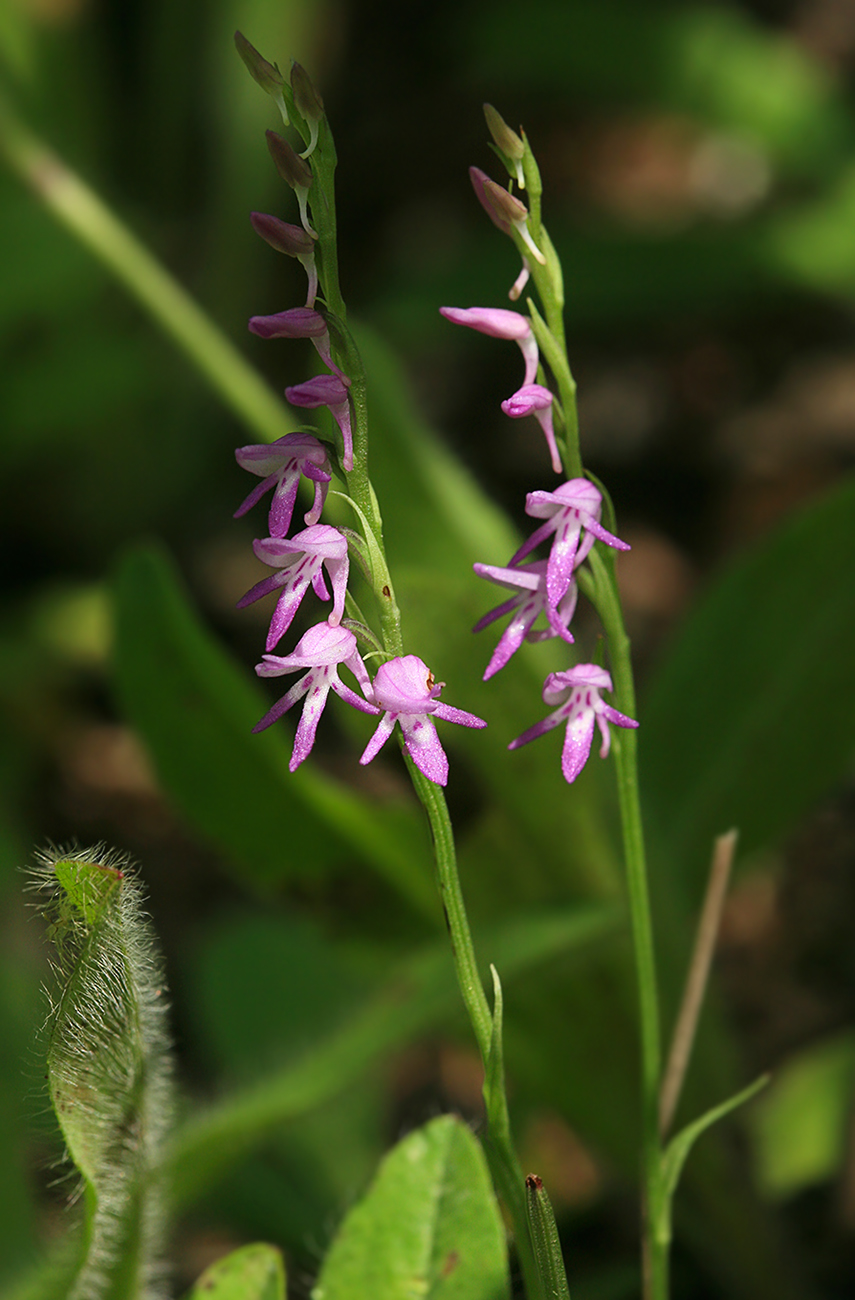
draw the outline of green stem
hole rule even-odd
[[[191,360],[223,402],[253,434],[268,442],[295,430],[287,408],[194,301],[100,198],[12,113],[0,99],[0,152],[12,169],[56,217],[104,264]]]
[[[459,877],[453,830],[443,789],[420,774],[405,750],[405,757],[415,790],[426,811],[432,834],[439,891],[450,939],[457,980],[479,1049],[485,1073],[487,1072],[493,1028],[492,1016],[479,972]],[[503,1094],[499,1103],[500,1122],[490,1125],[486,1152],[494,1182],[511,1215],[517,1251],[529,1300],[545,1300],[529,1235],[524,1177],[510,1139],[510,1131],[506,1116],[506,1101]]]
[[[662,1154],[658,1126],[658,1106],[661,1071],[660,1023],[652,922],[638,781],[636,731],[629,728],[613,741],[638,992],[641,1047],[642,1119],[642,1150],[644,1185],[644,1300],[668,1300],[668,1245],[654,1231],[662,1194]],[[592,597],[607,635],[614,687],[615,707],[634,718],[636,707],[629,639],[626,632],[612,563],[607,563],[596,545],[588,557],[594,577]]]

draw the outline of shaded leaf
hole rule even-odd
[[[806,509],[729,568],[694,609],[655,676],[641,710],[640,761],[644,796],[655,840],[699,884],[713,837],[729,826],[739,827],[741,848],[747,853],[784,835],[848,769],[852,757],[855,697],[850,669],[850,652],[855,636],[855,486],[851,480]]]
[[[214,1263],[200,1276],[186,1300],[285,1300],[285,1272],[281,1253],[273,1246],[258,1242],[241,1248]]]
[[[481,1149],[466,1125],[453,1116],[441,1116],[407,1136],[385,1159],[365,1198],[350,1211],[330,1250],[313,1293],[314,1300],[412,1300],[412,1296],[497,1300],[510,1295],[504,1228]]]

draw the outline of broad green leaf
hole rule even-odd
[[[772,1196],[787,1197],[807,1187],[834,1177],[846,1157],[848,1147],[851,1104],[855,1072],[855,1037],[848,1032],[811,1045],[794,1055],[776,1073],[772,1086],[754,1109],[752,1129],[756,1170],[760,1186]]]
[[[510,1295],[505,1232],[481,1148],[466,1125],[454,1116],[441,1116],[407,1136],[385,1159],[365,1198],[350,1211],[333,1243],[312,1294],[314,1300],[408,1300],[419,1297],[449,1300],[499,1300]]]
[[[240,1248],[214,1263],[200,1276],[186,1300],[285,1300],[285,1273],[282,1255],[276,1247],[261,1242]]]
[[[699,602],[660,666],[641,709],[640,760],[645,803],[656,842],[697,884],[705,870],[713,837],[732,825],[739,828],[741,849],[746,853],[783,836],[848,769],[852,759],[855,698],[850,669],[851,649],[855,639],[855,482],[849,481],[787,522],[772,536],[733,563]]]
[[[293,773],[288,772],[289,748],[278,727],[253,736],[251,729],[269,705],[251,677],[251,666],[238,667],[201,624],[189,604],[169,559],[156,549],[140,549],[127,554],[118,569],[115,586],[116,676],[121,705],[148,747],[166,791],[200,832],[215,843],[256,887],[269,886],[294,877],[311,877],[356,853],[387,877],[406,899],[433,918],[437,908],[422,818],[415,808],[390,801],[372,804],[309,762]]]

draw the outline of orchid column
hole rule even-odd
[[[510,743],[513,750],[563,726],[562,773],[569,784],[575,781],[589,757],[595,730],[599,729],[601,758],[613,751],[617,777],[637,977],[640,1021],[644,1204],[644,1291],[646,1300],[663,1300],[667,1293],[668,1238],[661,1226],[666,1220],[662,1145],[657,1127],[661,1068],[658,999],[636,764],[636,708],[630,653],[615,576],[614,554],[629,547],[613,532],[613,509],[599,486],[583,476],[573,378],[568,364],[563,322],[563,281],[560,263],[541,219],[541,180],[529,142],[511,130],[491,105],[484,108],[495,150],[508,172],[507,189],[473,166],[469,171],[475,194],[495,225],[516,244],[523,266],[507,297],[516,303],[531,280],[541,305],[526,297],[526,313],[504,307],[440,308],[447,320],[517,344],[524,355],[522,385],[500,404],[505,414],[514,419],[534,416],[545,439],[551,470],[563,478],[556,488],[528,492],[525,512],[541,523],[506,565],[476,564],[476,573],[514,593],[475,625],[477,632],[505,616],[511,616],[485,671],[485,680],[503,669],[523,642],[554,638],[573,644],[569,628],[580,590],[595,606],[605,630],[609,666],[581,662],[547,676],[542,697],[550,712]],[[550,544],[547,558],[529,558],[544,543]],[[602,697],[613,692],[614,705]]]
[[[255,726],[257,731],[275,723],[297,703],[303,702],[290,764],[293,772],[311,753],[323,709],[331,696],[380,720],[359,761],[371,763],[396,728],[413,784],[430,820],[441,900],[450,932],[458,982],[482,1056],[489,1127],[488,1156],[495,1181],[512,1215],[521,1266],[531,1300],[546,1300],[528,1234],[524,1180],[512,1147],[502,1071],[501,987],[494,971],[494,1006],[492,1012],[478,971],[457,870],[454,837],[443,793],[450,768],[435,725],[437,721],[482,729],[485,721],[438,699],[443,686],[417,654],[405,654],[400,614],[385,553],[380,510],[368,473],[367,383],[360,355],[346,324],[346,310],[338,282],[334,191],[335,149],[322,104],[303,69],[294,63],[289,84],[238,32],[235,43],[252,76],[276,103],[285,127],[297,133],[305,147],[299,152],[280,133],[266,132],[273,165],[295,194],[299,225],[270,214],[252,213],[252,227],[274,250],[299,259],[307,275],[306,303],[250,320],[249,330],[266,339],[311,338],[325,371],[284,390],[290,404],[309,410],[327,407],[336,425],[333,442],[311,432],[291,433],[269,445],[243,447],[236,452],[238,463],[261,480],[235,513],[242,516],[271,491],[267,536],[254,541],[255,555],[274,570],[243,597],[240,606],[277,594],[264,654],[255,671],[262,677],[303,674]],[[332,608],[284,655],[274,654],[309,591]],[[356,526],[344,530],[321,522],[333,475],[342,480]],[[378,627],[358,606],[348,586],[351,562],[357,563],[372,593]],[[314,486],[313,502],[303,521],[306,526],[289,536],[301,477]],[[341,679],[340,669],[348,670],[357,689]],[[520,340],[534,360],[537,345]],[[379,661],[372,680],[367,664]]]

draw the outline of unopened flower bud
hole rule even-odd
[[[307,208],[307,196],[313,179],[311,168],[295,151],[285,139],[272,130],[268,130],[266,134],[268,146],[275,165],[279,174],[294,190],[299,203],[302,226],[311,236],[317,237],[309,222]]]
[[[308,164],[302,160],[289,143],[275,131],[267,130],[266,135],[268,147],[279,175],[294,189],[308,189],[312,183],[312,171]]]
[[[280,109],[285,125],[288,125],[288,116],[282,92],[285,81],[275,64],[271,64],[262,56],[240,31],[236,31],[234,39],[237,50],[251,76],[262,89],[273,97]]]
[[[291,84],[295,106],[310,127],[310,140],[306,150],[300,156],[304,159],[311,155],[317,144],[319,125],[324,115],[324,104],[304,68],[297,61],[292,61],[291,74]]]
[[[524,153],[524,142],[507,124],[495,108],[490,103],[484,103],[483,109],[487,125],[495,145],[507,167],[510,174],[514,175],[521,189],[525,188],[522,160]]]
[[[251,223],[255,231],[274,249],[293,257],[310,256],[314,251],[315,240],[300,226],[285,222],[272,215],[252,212],[250,216]]]
[[[546,259],[535,244],[527,227],[529,212],[523,203],[494,181],[479,168],[473,166],[468,170],[477,197],[495,225],[506,234],[510,234],[512,229],[517,231],[538,263],[545,264]]]
[[[308,121],[320,121],[324,114],[324,106],[322,98],[316,90],[308,74],[301,64],[294,60],[291,66],[291,83],[295,104],[304,118]]]

